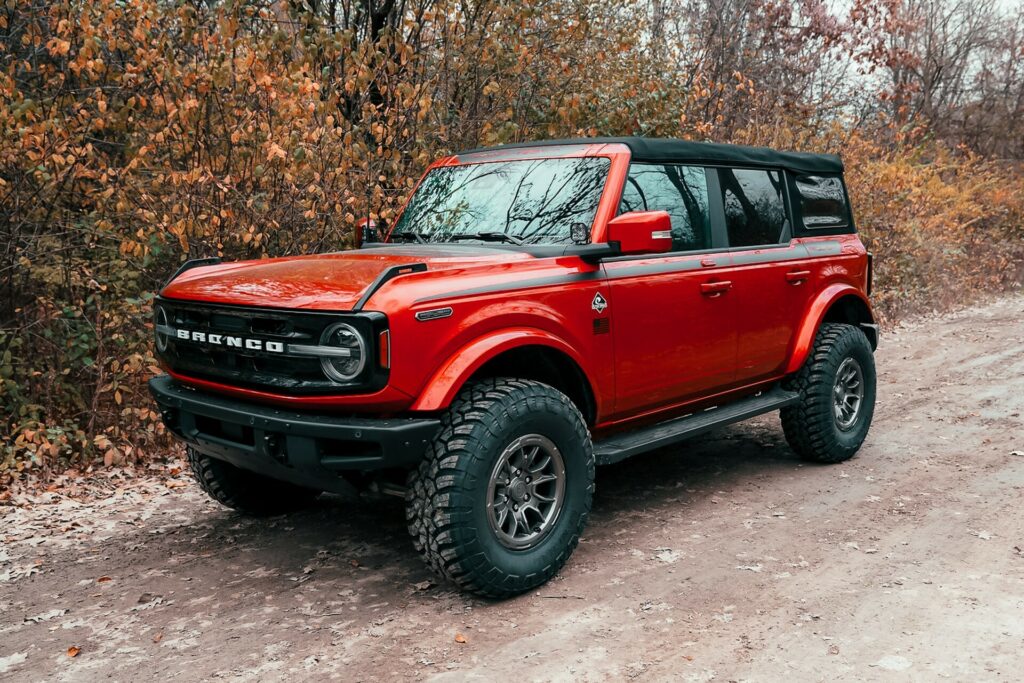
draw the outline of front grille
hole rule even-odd
[[[386,385],[387,369],[376,364],[375,339],[386,327],[386,318],[380,313],[352,314],[215,305],[159,298],[156,303],[158,313],[157,325],[201,334],[218,342],[198,341],[165,334],[166,349],[157,348],[157,353],[172,371],[188,376],[236,386],[289,394],[318,394],[376,390]],[[317,346],[326,326],[340,321],[347,322],[357,329],[366,342],[368,361],[361,375],[348,384],[337,383],[325,377],[319,358],[306,355],[292,355],[286,352],[290,346]],[[246,344],[256,344],[261,348],[248,348]],[[267,350],[282,348],[285,352]]]

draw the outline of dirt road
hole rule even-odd
[[[29,508],[0,508],[0,680],[379,680],[383,679],[652,680],[1020,680],[1024,658],[1024,297],[1015,297],[943,318],[913,323],[885,336],[878,353],[880,403],[867,445],[855,459],[838,467],[803,465],[786,449],[776,416],[720,431],[686,445],[599,471],[594,513],[582,544],[559,577],[536,592],[500,604],[478,600],[435,584],[406,539],[400,501],[354,502],[326,498],[311,512],[265,521],[243,519],[208,502],[191,486],[141,481],[97,502],[57,501]]]

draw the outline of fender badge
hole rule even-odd
[[[592,302],[592,309],[600,314],[608,307],[608,303],[604,297],[602,296],[600,292],[597,292]]]
[[[449,317],[453,314],[453,309],[450,307],[421,311],[415,313],[415,319],[422,322]]]

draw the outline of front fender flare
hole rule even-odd
[[[863,302],[870,314],[871,310],[870,303],[864,294],[856,288],[848,284],[834,283],[823,289],[811,303],[805,313],[792,345],[785,373],[790,374],[799,370],[803,365],[813,345],[815,336],[827,313],[833,304],[843,297],[853,296]]]
[[[414,411],[435,411],[447,408],[463,385],[480,367],[503,352],[519,347],[537,345],[546,346],[562,352],[568,356],[581,368],[586,367],[576,352],[568,343],[553,334],[537,328],[518,327],[501,330],[476,339],[463,346],[451,356],[433,373],[411,408]]]

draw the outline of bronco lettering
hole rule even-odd
[[[248,338],[242,338],[189,330],[178,328],[175,333],[176,338],[193,342],[237,348],[244,348],[250,350],[261,350],[274,353],[285,353],[285,346],[283,342],[270,341]]]

